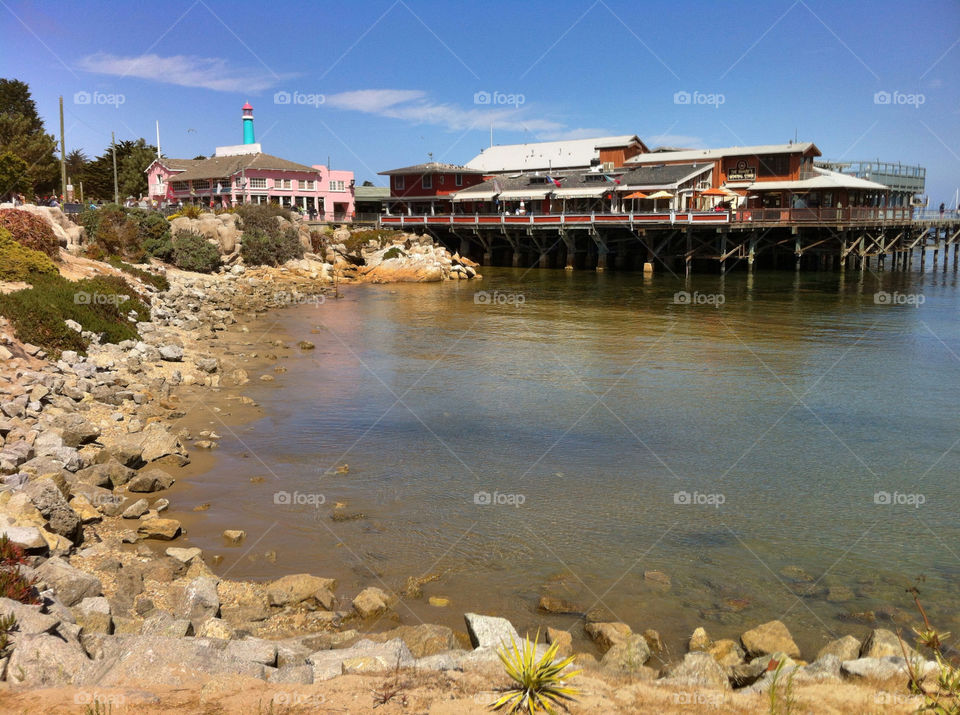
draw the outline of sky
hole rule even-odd
[[[648,146],[710,147],[812,140],[828,160],[881,160],[926,166],[930,205],[953,204],[960,181],[960,1],[922,2],[787,0],[704,2],[646,2],[606,0],[480,3],[403,0],[324,2],[168,0],[158,3],[0,1],[0,76],[27,81],[49,132],[58,130],[58,96],[64,97],[67,150],[81,148],[91,157],[104,152],[114,131],[118,140],[144,138],[155,144],[157,120],[165,156],[189,158],[242,142],[241,106],[253,104],[257,139],[265,152],[302,163],[354,170],[357,181],[386,185],[380,171],[432,160],[463,164],[492,142],[498,144],[636,133]]]

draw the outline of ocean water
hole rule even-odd
[[[274,383],[253,382],[242,390],[261,404],[265,417],[223,433],[216,465],[191,483],[190,499],[217,503],[191,530],[192,543],[225,557],[220,573],[259,580],[302,571],[339,578],[339,593],[349,598],[366,584],[400,590],[409,577],[428,577],[423,598],[403,599],[397,610],[402,621],[461,624],[463,611],[506,614],[522,629],[573,624],[583,613],[659,630],[675,650],[698,624],[717,637],[735,637],[745,628],[776,617],[786,622],[809,658],[829,638],[908,622],[914,610],[907,588],[916,584],[932,617],[953,630],[960,628],[960,295],[956,273],[767,273],[695,277],[486,268],[484,280],[427,285],[347,286],[342,298],[272,313],[250,329],[254,339],[312,340],[315,351],[295,351]],[[573,615],[546,615],[535,610],[542,594],[567,600]],[[219,532],[241,524],[249,535],[241,548],[223,549]],[[427,605],[431,594],[451,599],[446,609]]]

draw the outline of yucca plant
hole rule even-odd
[[[932,652],[936,663],[936,684],[925,688],[923,674],[919,672],[919,667],[911,662],[899,630],[897,634],[908,668],[908,688],[911,693],[923,696],[923,704],[917,712],[924,713],[929,712],[938,715],[960,715],[960,669],[951,663],[943,653],[943,643],[950,638],[950,633],[936,630],[931,624],[919,599],[919,590],[915,587],[908,589],[923,620],[923,627],[912,627],[919,644]]]
[[[554,662],[560,643],[555,641],[540,660],[536,661],[536,645],[539,635],[539,630],[532,644],[527,636],[520,649],[511,636],[511,650],[504,647],[498,649],[498,656],[503,663],[507,674],[516,684],[508,689],[502,697],[489,706],[496,711],[509,706],[509,713],[525,712],[532,714],[541,711],[554,714],[553,704],[566,709],[565,701],[572,701],[579,692],[576,688],[566,686],[565,682],[579,674],[580,670],[564,674],[563,672],[574,660],[573,656]]]

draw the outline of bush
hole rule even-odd
[[[35,274],[57,274],[58,270],[49,256],[42,252],[30,249],[14,240],[9,232],[5,228],[0,228],[0,280],[11,281],[30,281]]]
[[[398,246],[394,246],[389,249],[383,254],[383,260],[388,260],[401,257],[406,256],[403,250]]]
[[[0,313],[9,319],[20,341],[36,344],[56,356],[64,350],[85,351],[86,342],[79,333],[66,326],[65,319],[74,320],[86,330],[100,335],[102,341],[115,343],[128,339],[139,339],[139,335],[128,316],[132,310],[136,320],[149,320],[149,311],[136,292],[126,281],[117,276],[99,276],[74,282],[66,280],[59,275],[36,275],[31,288],[0,296]]]
[[[145,253],[141,245],[137,219],[127,215],[123,207],[116,204],[111,204],[97,210],[96,228],[94,233],[90,235],[92,243],[88,249],[87,254],[92,257],[97,257],[98,251],[108,256],[118,256],[138,262],[143,260]]]
[[[138,278],[143,282],[161,291],[165,291],[169,289],[170,285],[165,276],[156,274],[136,267],[124,262],[117,257],[108,257],[107,262],[114,267]]]
[[[0,214],[0,227],[8,230],[15,241],[30,249],[44,253],[55,260],[59,260],[59,243],[50,225],[40,217],[26,211],[15,209],[1,209]]]
[[[290,220],[290,211],[275,204],[243,204],[238,206],[236,212],[241,218],[241,226],[245,234],[249,231],[258,231],[273,237],[280,238],[281,231],[277,216]]]
[[[299,235],[296,229],[290,228],[275,236],[256,229],[244,231],[241,241],[241,255],[245,263],[252,266],[263,265],[276,266],[295,258],[302,258],[304,250],[299,240]]]
[[[198,272],[209,273],[217,269],[220,264],[220,254],[219,249],[212,245],[201,235],[187,231],[179,231],[172,240],[173,248],[173,261],[175,266],[181,269]]]
[[[180,216],[195,219],[199,218],[204,209],[202,206],[195,204],[185,204],[180,210],[177,215]]]
[[[391,240],[402,236],[402,232],[390,229],[369,229],[351,232],[350,238],[343,242],[346,250],[350,253],[359,254],[360,250],[366,246],[370,241],[374,241],[381,248]]]
[[[165,262],[170,262],[174,249],[171,237],[168,233],[161,238],[147,238],[143,243],[144,250],[151,256]]]
[[[34,586],[34,581],[22,575],[19,566],[26,564],[26,558],[23,549],[9,541],[5,533],[0,538],[0,597],[7,598],[26,604],[39,604],[40,600]]]

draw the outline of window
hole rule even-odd
[[[234,180],[234,184],[236,188],[243,188],[244,184],[244,180],[242,176],[238,175],[239,176],[236,176]]]
[[[455,175],[455,185],[458,186],[463,186],[463,175],[459,173],[458,173],[456,174]]]
[[[292,183],[291,179],[274,179],[274,188],[279,189],[292,189]]]
[[[189,182],[185,181],[172,181],[171,185],[174,191],[184,191],[189,190]]]
[[[405,189],[405,177],[401,175],[402,176],[394,176],[393,178],[394,184],[394,188],[400,190]]]
[[[206,180],[193,180],[192,184],[193,190],[208,190],[210,187],[210,181],[205,179]]]
[[[790,163],[788,154],[779,154],[758,157],[758,176],[789,176],[789,171]]]
[[[266,178],[260,177],[250,178],[249,183],[251,189],[267,189],[267,183]]]
[[[345,189],[345,185],[343,180],[337,182],[337,190],[340,191],[344,191]]]
[[[299,185],[302,190],[306,190],[313,191],[315,188],[315,180],[300,180]]]
[[[431,189],[433,186],[432,179],[432,175],[423,175],[422,177],[421,184],[423,189]]]

